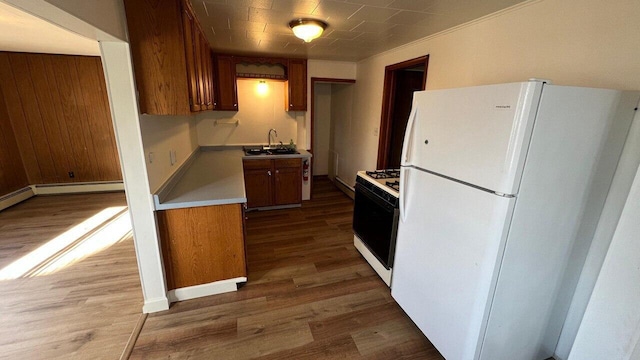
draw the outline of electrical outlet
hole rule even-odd
[[[70,178],[74,178],[75,176],[74,172],[72,171],[68,172],[69,179]]]
[[[148,156],[149,162],[149,163],[153,163],[154,159],[154,154],[153,152],[149,152]]]
[[[380,135],[379,134],[379,129],[378,127],[374,127],[373,131],[373,135],[376,136]]]

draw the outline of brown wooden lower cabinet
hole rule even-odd
[[[168,290],[209,283],[221,280],[247,276],[245,252],[243,204],[238,204],[222,205],[165,210],[157,212],[157,217],[167,281]]]
[[[286,159],[247,159],[243,160],[245,187],[248,208],[252,208],[294,204],[298,204],[302,202],[302,162],[300,158]]]

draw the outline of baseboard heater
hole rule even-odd
[[[20,189],[0,197],[0,211],[19,203],[28,199],[36,195],[32,187],[28,186],[27,187]]]
[[[2,196],[0,196],[0,211],[17,204],[30,198],[37,195],[69,194],[80,193],[110,192],[113,191],[124,191],[124,186],[122,181],[107,181],[105,182],[64,183],[54,184],[45,184],[31,185]]]
[[[334,179],[336,180],[337,184],[336,184],[339,189],[352,199],[354,199],[355,195],[355,189],[340,178],[341,177],[336,176]]]
[[[32,185],[32,187],[36,195],[59,194],[86,193],[97,192],[124,191],[124,186],[122,181],[106,181],[104,182],[93,182],[71,183],[44,184]]]

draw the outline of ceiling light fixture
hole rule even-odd
[[[308,43],[317,38],[321,36],[327,25],[325,22],[319,20],[311,19],[298,19],[292,20],[289,24],[289,26],[292,30],[295,36],[303,40]]]

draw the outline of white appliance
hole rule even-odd
[[[392,283],[392,296],[447,360],[541,360],[553,355],[573,289],[562,289],[563,279],[575,241],[592,241],[578,231],[588,211],[599,216],[597,208],[602,206],[593,195],[608,189],[639,99],[639,93],[599,89],[556,86],[533,80],[528,82],[416,92],[404,142],[400,181],[400,217]]]
[[[356,178],[353,222],[354,238],[354,245],[364,258],[387,285],[390,286],[395,249],[395,244],[399,214],[398,210],[400,169],[389,169],[387,170],[365,171],[358,171]]]

